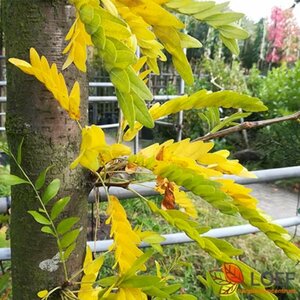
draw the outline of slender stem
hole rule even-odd
[[[121,110],[120,108],[119,113],[119,121],[118,119],[119,125],[117,133],[117,143],[121,144],[123,140],[123,114]]]
[[[94,248],[96,248],[96,244],[97,238],[98,229],[100,222],[99,218],[100,219],[99,202],[99,189],[96,189],[95,192],[95,197],[96,213],[96,222],[95,226],[94,241]]]
[[[82,126],[78,120],[76,120],[77,124],[81,131],[83,129]]]
[[[16,164],[20,170],[31,186],[36,195],[36,196],[39,201],[46,216],[49,221],[54,233],[56,238],[59,251],[62,264],[63,264],[64,273],[65,277],[65,280],[68,281],[68,276],[67,267],[65,262],[63,258],[63,253],[62,249],[61,244],[58,233],[54,224],[38,192],[33,183],[21,166],[18,162],[13,154],[14,153],[10,153],[11,156],[14,160]]]
[[[128,186],[128,190],[135,194],[139,197],[145,202],[148,204],[149,200],[142,195],[140,193],[133,189],[129,187]]]
[[[228,128],[212,134],[208,134],[202,137],[199,137],[192,141],[194,142],[197,141],[208,141],[217,138],[223,137],[233,133],[241,131],[246,129],[250,129],[267,126],[270,125],[281,122],[300,119],[300,111],[299,111],[295,113],[287,116],[270,119],[265,120],[248,122],[244,122],[236,126]]]
[[[107,186],[103,180],[99,173],[95,172],[94,173],[98,178],[101,182],[103,187],[108,200],[109,200],[109,195],[108,191]]]

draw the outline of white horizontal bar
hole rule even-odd
[[[114,124],[99,125],[100,128],[105,129],[115,128],[119,127],[119,123],[112,123]]]
[[[230,175],[226,175],[222,178],[234,179],[237,183],[242,184],[252,184],[260,182],[269,182],[283,179],[294,178],[300,177],[300,166],[293,167],[281,168],[274,169],[270,169],[251,172],[257,176],[257,178],[244,178]],[[142,186],[133,184],[129,186],[144,196],[154,196],[159,194],[155,189],[156,182],[143,182]],[[116,187],[110,187],[110,194],[114,195],[120,199],[137,198],[136,194],[122,188]],[[100,200],[106,200],[106,195],[103,189],[99,187],[100,191]],[[94,203],[95,199],[94,191],[91,191],[89,197],[89,201]]]
[[[204,237],[224,238],[243,235],[259,232],[261,230],[251,225],[248,224],[244,225],[233,226],[213,229],[211,229],[207,233],[200,235]],[[169,234],[161,235],[166,239],[160,245],[169,245],[186,243],[195,242],[186,235],[186,234],[181,232],[182,233]],[[107,251],[112,244],[114,240],[105,240],[101,241],[91,241],[87,242],[93,252],[103,252]],[[273,223],[286,227],[296,226],[300,224],[300,215],[295,217],[287,218],[275,220]],[[11,256],[10,248],[0,248],[0,260],[10,260]],[[141,243],[140,248],[149,247],[149,244],[145,243]]]
[[[89,87],[111,87],[114,85],[110,82],[89,82]],[[5,86],[7,85],[7,81],[0,81],[0,86]]]
[[[89,82],[89,87],[113,87],[113,84],[110,82]]]

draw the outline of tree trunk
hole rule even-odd
[[[80,167],[70,172],[69,165],[78,153],[81,133],[75,121],[70,120],[67,113],[62,110],[52,96],[41,83],[31,76],[24,74],[14,66],[7,64],[7,118],[6,125],[8,142],[12,152],[16,153],[18,145],[23,137],[24,141],[22,152],[22,165],[31,179],[35,181],[40,171],[51,165],[55,165],[46,179],[48,183],[55,178],[59,178],[62,182],[59,197],[70,195],[72,199],[64,212],[64,216],[79,216],[80,220],[77,226],[83,228],[78,239],[76,248],[67,263],[69,275],[81,269],[85,251],[87,216],[87,189],[84,171]],[[44,289],[51,289],[64,283],[64,275],[61,264],[58,270],[50,272],[40,268],[40,263],[55,256],[58,252],[55,239],[41,232],[41,228],[26,211],[38,209],[39,205],[32,190],[28,186],[20,185],[12,189],[11,243],[12,259],[13,300],[30,300],[37,299],[37,292]],[[33,47],[51,63],[56,62],[59,70],[67,57],[62,57],[62,51],[66,45],[64,38],[74,19],[74,10],[68,5],[66,0],[4,0],[6,52],[7,57],[16,57],[29,61],[29,48]],[[75,77],[81,84],[81,114],[81,123],[86,123],[87,111],[87,87],[85,75],[71,67],[64,72],[67,84],[73,85]],[[16,166],[12,163],[12,174],[21,175]],[[52,299],[61,299],[57,294]]]

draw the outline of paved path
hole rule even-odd
[[[279,188],[273,184],[252,184],[247,187],[253,189],[252,194],[260,201],[258,206],[274,219],[277,219],[291,217],[296,215],[297,204],[298,198],[298,193],[294,193],[289,191],[285,189]],[[292,227],[289,230],[293,235],[295,227]],[[300,236],[300,226],[299,224],[297,235]]]

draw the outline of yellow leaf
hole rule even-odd
[[[118,15],[118,9],[117,11],[116,7],[112,1],[108,0],[102,0],[102,2],[105,8],[113,15],[117,17]]]
[[[147,300],[148,298],[146,294],[141,291],[141,289],[135,288],[120,288],[117,294],[116,300]]]
[[[81,144],[80,153],[78,157],[71,165],[71,169],[75,168],[79,163],[86,168],[96,172],[101,166],[99,158],[99,154],[102,147],[106,145],[104,134],[102,129],[94,125],[90,127],[86,126],[88,127],[83,128],[82,133],[82,140]]]
[[[184,191],[180,191],[177,185],[174,185],[174,191],[175,203],[179,205],[184,211],[187,214],[193,218],[197,218],[198,214],[196,209],[195,206],[192,201]]]
[[[64,50],[63,54],[69,53],[66,61],[63,66],[63,69],[67,68],[73,61],[77,68],[83,72],[86,72],[86,63],[87,55],[86,51],[87,46],[92,45],[91,36],[86,32],[84,24],[81,21],[78,15],[74,23],[67,34],[66,39],[69,43]]]
[[[80,118],[80,108],[79,110],[80,102],[80,87],[78,82],[76,81],[71,91],[69,98],[69,114],[71,118],[75,120],[79,120]]]
[[[39,291],[37,294],[37,295],[39,298],[43,298],[47,296],[49,294],[48,290],[41,290],[43,291]]]
[[[8,61],[16,66],[20,69],[25,73],[30,75],[34,75],[34,73],[32,69],[32,66],[28,63],[26,61],[14,58],[10,58]]]
[[[105,140],[105,136],[103,130],[95,125],[90,126],[86,126],[82,131],[82,139],[80,151],[79,155],[71,165],[70,168],[73,169],[79,164],[80,164],[84,167],[93,171],[97,171],[100,167],[104,165],[108,162],[114,159],[131,153],[131,149],[124,145],[119,144],[107,145]]]
[[[67,88],[64,77],[61,73],[58,73],[57,67],[55,63],[50,66],[47,60],[44,56],[40,57],[36,50],[32,47],[30,50],[30,64],[25,61],[14,58],[9,59],[9,61],[18,67],[24,72],[35,77],[46,86],[47,89],[53,94],[54,98],[58,101],[62,108],[69,112],[69,117],[78,121],[80,117],[79,107],[80,103],[80,90],[78,82],[75,83],[69,97]]]
[[[137,247],[141,241],[138,235],[133,231],[129,222],[127,219],[126,213],[124,209],[119,202],[119,200],[114,196],[110,196],[108,204],[107,213],[109,216],[107,223],[111,224],[111,236],[113,237],[114,241],[113,249],[115,250],[115,257],[116,263],[119,267],[119,272],[121,275],[125,273],[129,270],[139,256],[140,256],[144,253]],[[145,270],[145,266],[142,266],[141,270]]]

